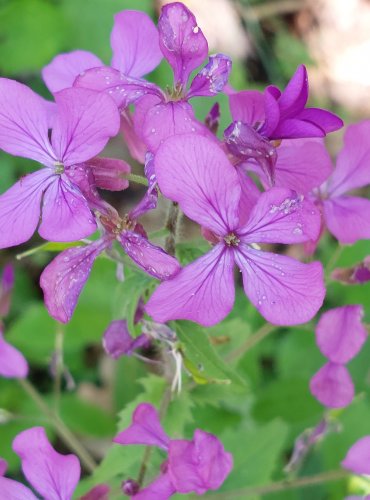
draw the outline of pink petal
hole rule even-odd
[[[364,198],[345,196],[340,196],[335,198],[324,200],[323,205],[326,224],[329,230],[339,242],[352,244],[361,239],[370,239],[370,220],[368,216],[370,209],[370,201]]]
[[[269,136],[272,139],[287,139],[302,138],[321,137],[325,137],[326,133],[320,126],[319,124],[314,123],[299,119],[300,118],[296,117],[282,120]]]
[[[239,225],[245,225],[251,214],[253,208],[257,202],[261,193],[258,188],[254,182],[244,170],[240,165],[236,169],[238,174],[241,190],[241,195],[239,203]]]
[[[233,121],[239,121],[252,126],[258,123],[263,123],[265,120],[264,95],[258,91],[241,91],[229,96],[230,109]]]
[[[49,186],[44,195],[42,210],[42,221],[39,228],[39,234],[45,239],[51,241],[58,241],[62,242],[75,241],[88,236],[96,230],[96,225],[95,220],[85,199],[78,188],[73,184],[69,182],[68,178],[65,176],[54,176],[54,180]]]
[[[273,188],[261,194],[253,208],[246,225],[238,230],[238,234],[245,243],[280,243],[291,244],[303,242],[309,240],[314,240],[318,237],[320,230],[321,219],[319,210],[309,201],[304,199],[303,195],[299,195],[293,190],[281,188]]]
[[[110,323],[103,335],[103,339],[102,341],[105,352],[114,359],[118,359],[124,355],[131,356],[135,349],[142,347],[147,346],[150,342],[147,336],[143,334],[135,338],[132,337],[129,331],[127,321],[125,320],[115,320]]]
[[[15,81],[3,78],[0,78],[0,148],[13,155],[29,158],[47,166],[53,166],[56,159],[48,138],[49,112],[44,100],[30,89],[26,86]]]
[[[102,61],[92,53],[82,50],[78,50],[71,52],[57,55],[49,64],[42,69],[42,76],[45,83],[51,93],[55,93],[67,88],[72,87],[77,76],[85,71],[85,70],[101,66],[103,66]]]
[[[139,163],[144,164],[147,148],[135,129],[134,119],[130,110],[126,109],[125,111],[121,109],[121,132],[125,143],[129,151],[131,157],[139,162]]]
[[[97,188],[113,191],[121,191],[129,187],[129,181],[124,176],[131,172],[131,166],[126,162],[120,159],[106,158],[99,158],[97,157],[87,162],[88,166],[92,169]]]
[[[16,349],[11,345],[5,341],[2,331],[0,329],[0,376],[8,378],[23,378],[27,377],[28,373],[28,364],[26,360],[22,354]]]
[[[320,403],[329,408],[343,408],[347,406],[352,402],[354,395],[354,387],[349,373],[347,369],[344,365],[328,362],[311,378],[310,385],[310,389],[312,394]]]
[[[149,16],[142,12],[130,10],[125,10],[115,15],[113,29],[111,33],[111,45],[113,53],[112,66],[127,75],[134,77],[141,77],[155,69],[163,58],[159,45],[159,39],[158,30]]]
[[[335,363],[345,364],[358,354],[362,347],[368,336],[367,331],[361,321],[363,317],[364,313],[363,307],[359,305],[348,305],[329,310],[322,315],[316,327],[316,341],[321,352],[331,361]]]
[[[80,294],[89,275],[94,261],[107,245],[106,240],[98,240],[84,247],[73,247],[62,252],[45,268],[40,278],[40,285],[44,293],[44,301],[50,315],[55,319],[66,324],[71,318]]]
[[[87,70],[81,75],[76,78],[74,86],[77,87],[93,90],[107,94],[113,99],[119,109],[123,109],[140,99],[147,94],[152,94],[157,96],[162,99],[165,97],[161,90],[154,84],[142,79],[126,75],[118,70],[110,67],[102,67]]]
[[[202,64],[208,53],[208,43],[198,25],[194,16],[186,6],[179,2],[166,4],[162,9],[158,24],[160,46],[163,54],[173,69],[175,84],[179,84],[185,86],[192,71]]]
[[[365,436],[356,442],[349,450],[345,458],[342,462],[341,465],[348,470],[356,474],[363,475],[370,475],[370,436]]]
[[[190,320],[205,326],[215,325],[227,316],[233,307],[235,293],[233,269],[234,265],[234,258],[232,252],[227,250],[223,245],[219,244],[206,254],[184,268],[172,279],[161,284],[155,291],[147,303],[145,309],[148,314],[157,322],[164,323],[171,320],[184,319]]]
[[[337,164],[333,174],[330,179],[328,189],[331,196],[338,196],[350,190],[365,186],[370,183],[370,147],[369,143],[370,125],[370,119],[348,127],[344,136],[344,145],[337,159]]]
[[[191,107],[187,102],[182,101],[163,103],[150,107],[145,116],[141,129],[141,136],[147,147],[154,154],[163,142],[172,136],[192,133],[199,136],[213,137],[205,125],[196,120],[194,113]]]
[[[177,274],[180,269],[180,265],[175,258],[169,255],[161,248],[152,244],[144,237],[131,231],[125,230],[120,234],[120,241],[125,251],[133,261],[147,273],[161,280],[166,280]]]
[[[31,237],[39,223],[41,202],[43,194],[53,180],[54,177],[50,169],[44,168],[29,175],[27,175],[0,196],[0,248],[5,248],[23,243]]]
[[[295,139],[293,140],[284,140],[277,150],[277,161],[275,167],[275,186],[293,189],[299,193],[305,194],[309,192],[314,188],[319,186],[329,177],[333,170],[331,158],[322,140],[318,139]]]
[[[190,218],[219,235],[224,235],[238,226],[240,187],[237,173],[225,154],[218,145],[206,138],[188,134],[181,136],[175,136],[167,140],[160,148],[155,157],[155,170],[159,186],[163,194],[168,198],[179,203],[182,210]]]
[[[22,484],[17,481],[3,477],[0,477],[0,491],[3,496],[4,500],[38,500],[36,496],[32,492],[31,490]]]
[[[289,257],[256,250],[240,244],[236,254],[236,262],[242,272],[244,289],[247,296],[265,319],[276,325],[291,325],[304,323],[312,319],[322,305],[325,294],[322,265],[318,262],[304,264]]]
[[[167,500],[176,493],[175,489],[168,474],[162,474],[146,487],[130,498],[133,500]]]
[[[146,403],[140,403],[133,413],[131,425],[125,430],[119,433],[113,440],[116,443],[124,445],[133,444],[141,444],[153,446],[157,446],[167,451],[170,440],[162,428],[157,410],[150,404]]]
[[[120,120],[119,113],[113,100],[107,95],[90,90],[72,87],[54,94],[58,109],[58,116],[52,132],[52,142],[54,150],[59,160],[67,167],[90,159],[100,153],[107,143],[110,137],[114,136],[119,132]]]
[[[49,442],[44,429],[41,427],[34,427],[18,434],[13,442],[13,449],[21,459],[22,466],[22,470],[28,481],[40,495],[49,500],[70,500],[80,478],[80,466],[78,458],[74,455],[62,455],[55,451]]]
[[[277,100],[280,95],[280,90],[273,86],[268,86],[264,92],[264,108],[265,120],[263,124],[258,128],[258,131],[263,137],[271,139],[276,137],[274,130],[278,127],[280,120],[280,109]],[[279,136],[276,138],[280,138]]]
[[[228,81],[232,66],[232,62],[230,58],[222,54],[218,54],[209,56],[209,61],[194,78],[187,94],[187,100],[194,96],[213,96],[223,91],[224,88]]]

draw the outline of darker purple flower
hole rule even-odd
[[[293,324],[304,323],[313,317],[321,306],[325,294],[321,263],[303,264],[289,257],[262,251],[256,243],[298,243],[315,238],[319,230],[320,222],[319,214],[312,204],[291,190],[276,188],[262,194],[248,214],[244,212],[250,201],[244,202],[245,191],[241,189],[238,174],[220,147],[208,139],[191,135],[169,138],[161,147],[155,157],[155,169],[160,189],[165,196],[179,203],[184,213],[211,233],[216,244],[211,251],[184,268],[173,278],[158,287],[146,305],[146,312],[160,323],[176,319],[188,319],[206,326],[213,325],[220,321],[231,311],[234,301],[234,266],[238,266],[242,273],[245,293],[264,317],[275,324]]]
[[[161,467],[162,472],[160,476],[145,488],[131,497],[136,500],[142,500],[159,498],[166,500],[176,493],[187,493],[194,492],[201,495],[210,490],[216,490],[221,486],[232,468],[232,455],[225,451],[220,441],[213,435],[197,429],[192,440],[171,440],[165,433],[161,426],[157,412],[154,407],[146,403],[141,403],[136,409],[133,415],[132,424],[125,430],[118,434],[114,440],[117,443],[125,445],[132,444],[142,444],[159,447],[168,453],[168,458]]]
[[[370,436],[365,436],[356,442],[349,450],[345,458],[341,464],[344,468],[356,474],[363,475],[370,475]]]
[[[79,481],[80,475],[80,466],[78,458],[74,455],[62,455],[56,452],[50,444],[47,438],[45,431],[42,427],[35,427],[24,431],[17,435],[13,442],[13,449],[21,459],[22,470],[27,480],[38,494],[43,498],[50,500],[70,500]],[[3,498],[29,500],[36,500],[37,497],[33,494],[29,488],[14,480],[4,477],[0,477],[0,490]]]
[[[42,99],[25,86],[15,81],[4,79],[0,79],[0,99],[2,112],[0,116],[0,147],[10,154],[30,158],[45,166],[41,170],[25,176],[0,197],[0,248],[17,245],[26,241],[31,237],[38,225],[39,234],[46,240],[57,241],[74,241],[90,235],[96,228],[96,224],[87,202],[80,189],[69,176],[69,171],[79,164],[91,159],[102,150],[110,138],[118,133],[119,123],[119,115],[113,101],[108,96],[84,89],[67,89],[55,94],[57,110],[50,142],[49,137],[48,113]]]

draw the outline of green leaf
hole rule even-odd
[[[203,239],[195,240],[188,242],[178,243],[176,246],[176,256],[182,265],[184,266],[192,262],[206,253],[210,248],[208,243]]]
[[[183,353],[186,365],[196,380],[202,383],[233,384],[240,388],[245,388],[246,384],[244,380],[220,358],[211,344],[205,330],[198,325],[194,323],[184,321],[174,322],[177,335],[181,343],[181,349]]]

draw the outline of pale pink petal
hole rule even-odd
[[[244,290],[247,296],[263,317],[270,322],[277,325],[291,325],[304,323],[312,319],[322,305],[325,294],[322,265],[318,262],[305,264],[286,256],[256,250],[240,244],[235,253],[237,266],[242,270]]]
[[[239,121],[252,126],[258,123],[263,123],[265,119],[265,110],[264,105],[265,99],[262,92],[251,90],[253,91],[243,91],[232,94],[229,97],[230,109],[233,121]]]
[[[58,241],[62,242],[75,241],[88,236],[94,232],[97,226],[86,200],[79,189],[64,176],[54,176],[54,181],[49,186],[44,195],[42,210],[42,221],[39,228],[39,234],[45,239],[51,241]]]
[[[335,198],[324,200],[323,205],[325,220],[327,226],[329,230],[339,242],[351,244],[359,240],[370,238],[370,220],[369,216],[370,210],[370,200],[358,197],[340,196]]]
[[[76,77],[88,69],[103,66],[102,61],[92,53],[84,50],[77,50],[67,53],[60,54],[53,58],[51,62],[42,69],[42,77],[46,85],[52,94],[64,89],[72,87]]]
[[[159,37],[157,28],[149,16],[143,12],[130,10],[125,10],[115,15],[113,29],[111,33],[111,45],[113,53],[112,66],[127,75],[134,77],[141,77],[155,69],[158,65],[163,57],[159,46]]]
[[[40,219],[41,201],[45,191],[54,178],[51,170],[45,168],[25,176],[4,193],[0,197],[0,248],[5,248],[23,243],[29,239],[35,231]]]
[[[140,403],[133,413],[131,425],[126,429],[118,434],[113,441],[116,443],[124,445],[133,444],[143,444],[153,446],[157,446],[167,451],[170,440],[161,425],[157,411],[151,404],[145,403]]]
[[[120,234],[120,241],[125,251],[133,261],[147,273],[161,280],[166,280],[177,274],[180,269],[180,265],[175,258],[169,255],[161,248],[152,244],[144,237],[137,233],[126,230]]]
[[[53,166],[56,159],[48,138],[49,118],[49,112],[44,100],[30,89],[26,86],[16,81],[3,78],[0,78],[0,148],[13,155],[29,158],[47,166]]]
[[[52,132],[52,142],[54,150],[59,160],[67,167],[90,159],[100,153],[107,143],[110,137],[114,136],[119,132],[120,120],[119,113],[113,100],[105,94],[86,89],[76,88],[72,88],[63,90],[55,94],[55,98],[58,109],[58,116]]]
[[[31,490],[22,484],[17,481],[4,477],[0,477],[0,491],[4,499],[9,500],[38,500],[36,496],[32,492]]]
[[[189,76],[192,71],[202,64],[208,53],[208,44],[194,16],[186,6],[179,2],[166,4],[162,9],[158,24],[160,46],[163,54],[173,69],[175,84],[186,85]]]
[[[189,99],[194,96],[213,96],[223,91],[224,88],[228,81],[232,66],[232,62],[230,58],[222,54],[218,54],[209,56],[209,61],[194,78],[186,97]]]
[[[330,309],[322,315],[316,327],[316,340],[320,350],[329,360],[335,363],[345,364],[358,354],[362,347],[368,336],[367,331],[362,322],[364,311],[362,306],[358,305],[346,305],[346,306]]]
[[[129,181],[124,177],[131,172],[131,166],[126,162],[124,160],[111,158],[100,158],[96,157],[86,163],[92,170],[97,188],[113,191],[121,191],[129,187]]]
[[[245,243],[280,243],[291,244],[303,242],[309,240],[315,240],[319,234],[321,221],[320,212],[309,200],[305,199],[303,195],[299,195],[293,190],[281,188],[273,188],[260,195],[252,210],[246,225],[238,230],[238,234]]]
[[[345,365],[328,362],[311,378],[310,385],[310,389],[312,394],[320,403],[329,408],[343,408],[347,406],[352,402],[354,395],[354,388],[352,380],[348,371]]]
[[[103,240],[98,240],[88,245],[80,247],[73,247],[62,252],[45,268],[40,278],[40,285],[44,293],[44,297],[45,305],[50,315],[55,319],[66,324],[71,318],[81,292],[88,278],[95,259],[104,249],[107,245],[107,242]]]
[[[26,360],[22,354],[15,348],[7,342],[5,340],[2,332],[0,329],[0,376],[8,378],[25,378],[28,373],[28,364]]]
[[[13,449],[21,459],[22,467],[23,472],[29,482],[41,496],[48,500],[71,500],[74,491],[79,481],[80,475],[80,464],[78,458],[74,455],[62,455],[55,451],[49,442],[44,429],[41,427],[36,427],[26,430],[17,435],[13,442]]]
[[[333,170],[331,158],[322,140],[318,139],[299,139],[289,140],[283,140],[281,145],[277,148],[277,161],[275,167],[275,186],[293,189],[299,193],[306,194],[314,188],[319,186],[329,177]]]
[[[241,190],[236,169],[232,166],[227,157],[218,145],[206,138],[187,134],[187,135],[170,137],[159,149],[155,157],[155,170],[159,186],[163,194],[168,198],[179,203],[182,210],[190,218],[219,235],[224,235],[237,227],[240,195]]]
[[[350,190],[370,184],[370,146],[369,142],[370,126],[370,119],[348,127],[344,136],[344,145],[337,158],[337,162],[336,167],[328,185],[328,189],[331,196],[338,196]]]
[[[356,442],[349,450],[345,458],[342,462],[341,465],[348,470],[356,474],[363,475],[370,475],[370,436],[365,436]]]
[[[148,314],[157,322],[164,323],[171,320],[184,319],[190,320],[205,326],[211,326],[216,324],[226,317],[232,309],[234,302],[235,291],[233,271],[234,265],[233,253],[220,244],[206,254],[184,268],[172,279],[161,284],[155,291],[147,303],[145,309]]]

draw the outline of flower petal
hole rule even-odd
[[[144,169],[145,175],[148,180],[148,188],[144,196],[141,200],[129,213],[129,219],[135,220],[149,211],[154,209],[157,207],[158,197],[157,181],[154,168],[154,157],[152,153],[147,153],[145,160],[145,165]]]
[[[141,335],[134,339],[129,332],[127,322],[126,320],[115,320],[110,323],[108,327],[104,332],[102,341],[104,349],[109,356],[115,359],[117,359],[124,355],[131,356],[134,350],[145,346],[149,343],[147,335]]]
[[[190,73],[204,61],[208,53],[208,43],[198,25],[194,16],[186,6],[179,2],[175,2],[166,5],[162,8],[160,17],[158,23],[160,46],[163,54],[173,69],[174,75],[175,85],[179,84],[185,86],[188,80]]]
[[[48,108],[43,99],[26,86],[15,81],[3,78],[0,79],[0,148],[13,155],[29,158],[47,166],[52,166],[56,160],[55,154],[52,149],[48,138],[49,118],[49,113]]]
[[[356,474],[363,475],[370,475],[370,436],[365,436],[357,441],[349,450],[345,458],[342,462],[341,465],[348,470]]]
[[[73,247],[62,252],[45,268],[40,277],[40,285],[44,293],[44,301],[50,315],[56,320],[66,323],[70,320],[77,303],[78,298],[89,275],[94,261],[107,245],[106,241],[98,240],[88,245],[80,247]]]
[[[304,323],[312,319],[322,305],[325,294],[322,265],[318,262],[304,264],[289,257],[253,249],[243,245],[239,245],[238,250],[235,254],[236,262],[242,272],[244,289],[247,296],[265,319],[276,325],[291,325]]]
[[[45,239],[51,241],[58,241],[62,242],[75,241],[88,236],[96,230],[96,223],[85,198],[80,191],[74,184],[70,183],[66,176],[54,176],[54,180],[49,186],[44,195],[42,210],[42,221],[39,228],[39,234]]]
[[[223,91],[224,88],[228,81],[232,67],[232,62],[230,58],[223,54],[209,55],[209,61],[194,78],[186,97],[189,99],[194,96],[213,96]]]
[[[236,168],[238,174],[241,190],[241,195],[239,203],[239,225],[245,225],[249,218],[250,218],[253,207],[255,206],[258,200],[261,193],[256,185],[253,180],[249,177],[248,173],[244,171],[244,169],[241,165]]]
[[[368,336],[367,331],[361,321],[364,315],[364,311],[362,305],[348,305],[329,310],[322,315],[316,327],[316,338],[317,344],[321,352],[331,361],[335,363],[345,364],[358,354],[362,347]]]
[[[163,429],[160,422],[158,412],[151,404],[145,403],[140,403],[133,413],[131,425],[125,430],[119,433],[113,440],[116,443],[124,445],[133,444],[141,444],[153,446],[157,446],[167,451],[170,440]]]
[[[370,148],[368,139],[370,132],[370,119],[348,127],[344,136],[344,145],[337,158],[337,162],[335,170],[328,183],[328,191],[332,197],[340,195],[350,190],[370,184]]]
[[[144,164],[147,148],[135,128],[134,117],[129,109],[121,110],[121,132],[125,143],[129,151],[131,157],[138,161],[140,163]]]
[[[162,474],[146,487],[131,497],[134,500],[157,500],[159,499],[163,500],[167,500],[176,493],[175,489],[168,474]]]
[[[168,254],[161,248],[152,244],[144,237],[132,231],[124,230],[120,236],[120,241],[125,251],[132,260],[147,273],[158,279],[166,280],[175,275],[180,270],[180,266],[176,259]]]
[[[38,500],[36,496],[32,492],[31,490],[22,484],[17,481],[4,477],[0,477],[0,490],[2,494],[4,499],[11,500]]]
[[[114,15],[114,25],[111,34],[111,45],[113,53],[112,66],[126,75],[139,78],[155,69],[163,58],[159,44],[159,37],[157,28],[149,16],[143,12],[131,10],[125,10]]]
[[[234,258],[232,252],[227,250],[223,245],[219,244],[206,254],[184,268],[172,279],[161,284],[155,291],[147,303],[145,309],[147,313],[157,322],[164,323],[170,320],[185,319],[193,321],[205,326],[211,326],[221,321],[231,310],[234,303],[235,291],[233,270],[234,266]]]
[[[280,110],[281,118],[282,119],[293,117],[298,113],[304,109],[308,98],[308,78],[307,71],[304,65],[299,65],[296,71],[281,94],[278,100]]]
[[[52,94],[67,88],[72,87],[76,77],[88,69],[103,66],[102,61],[92,53],[84,50],[76,50],[71,52],[60,54],[53,58],[51,62],[42,69],[42,77],[46,85]]]
[[[74,88],[65,89],[55,94],[58,111],[58,115],[52,133],[52,144],[59,161],[66,167],[88,160],[100,153],[107,143],[110,137],[114,136],[119,132],[120,120],[119,113],[113,100],[103,93],[85,89],[72,87]]]
[[[0,376],[8,378],[25,378],[28,373],[28,364],[26,360],[22,354],[15,348],[7,342],[5,340],[2,332],[0,329]]]
[[[263,123],[265,120],[265,109],[264,104],[265,100],[262,92],[251,90],[253,91],[242,91],[230,95],[229,98],[230,109],[233,121],[239,121],[251,126],[255,125],[257,123]]]
[[[340,196],[335,198],[324,200],[323,205],[326,224],[329,230],[339,242],[350,244],[362,239],[370,239],[370,220],[368,216],[370,209],[370,200],[357,197],[344,196]]]
[[[273,188],[260,195],[245,226],[238,230],[238,234],[242,240],[247,243],[280,243],[291,244],[304,242],[308,240],[314,240],[318,237],[320,230],[321,219],[319,210],[309,201],[294,191],[282,188]]]
[[[219,235],[225,235],[237,227],[240,195],[241,190],[236,170],[231,164],[225,154],[218,145],[206,138],[188,134],[170,138],[159,149],[155,157],[155,170],[159,186],[164,195],[174,201],[178,202],[186,215],[195,221]]]
[[[344,126],[343,120],[333,113],[329,111],[323,109],[317,108],[306,108],[295,116],[300,120],[309,123],[314,124],[324,131],[325,135],[331,132],[338,130]]]
[[[0,196],[0,248],[5,248],[23,243],[29,239],[35,231],[40,219],[40,210],[43,194],[53,180],[54,177],[49,169],[45,168],[27,175]]]
[[[56,452],[49,442],[46,435],[45,430],[41,427],[36,427],[26,430],[17,435],[13,442],[13,449],[21,459],[23,472],[29,482],[41,496],[50,500],[70,500],[80,478],[80,466],[78,458],[74,455],[62,455]]]
[[[92,170],[97,187],[101,189],[113,191],[121,191],[129,187],[129,181],[124,176],[132,171],[129,164],[121,159],[107,158],[100,158],[96,157],[88,161],[87,164]]]
[[[328,362],[311,378],[310,385],[310,389],[312,394],[320,403],[329,408],[343,408],[347,406],[352,402],[354,395],[354,387],[349,373],[347,369],[344,365]]]

